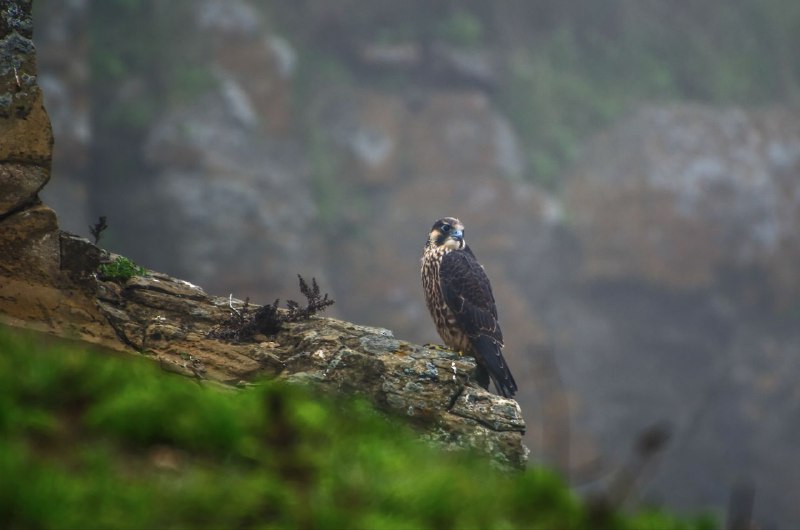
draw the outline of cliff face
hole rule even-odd
[[[42,95],[37,84],[35,49],[32,40],[32,23],[30,15],[30,2],[6,3],[0,12],[0,227],[0,276],[0,312],[24,320],[37,320],[44,317],[45,308],[56,306],[60,287],[65,285],[60,268],[60,238],[55,212],[40,203],[38,193],[49,180],[53,139],[49,121],[43,106]]]
[[[320,317],[284,325],[274,336],[259,336],[257,341],[235,344],[209,337],[209,330],[230,317],[229,300],[208,295],[201,288],[184,281],[154,272],[125,281],[103,281],[95,275],[103,252],[88,241],[59,230],[56,213],[41,203],[37,194],[49,180],[52,151],[52,134],[37,81],[29,2],[17,2],[0,11],[0,168],[0,322],[95,343],[117,350],[146,355],[168,370],[191,377],[236,385],[262,377],[279,377],[366,397],[382,410],[405,416],[419,426],[425,437],[451,447],[470,447],[486,452],[504,466],[523,468],[528,454],[520,439],[526,428],[517,403],[489,393],[470,382],[476,367],[472,359],[437,351],[393,338],[391,331]]]
[[[39,78],[57,141],[53,179],[40,194],[63,228],[81,233],[99,215],[108,215],[111,228],[103,242],[153,268],[196,283],[209,292],[266,301],[296,297],[295,273],[316,277],[338,302],[326,315],[393,329],[396,335],[420,343],[437,340],[417,285],[422,238],[434,218],[453,213],[466,222],[471,244],[492,280],[507,341],[507,358],[522,386],[517,398],[526,414],[553,415],[553,425],[569,426],[569,440],[536,416],[529,417],[526,442],[535,453],[569,465],[579,475],[603,461],[609,470],[625,463],[630,440],[654,420],[670,421],[677,435],[648,488],[648,496],[685,509],[726,506],[730,485],[744,475],[759,485],[757,509],[774,526],[800,520],[800,506],[786,495],[800,480],[796,454],[800,333],[800,238],[800,117],[787,98],[773,99],[779,62],[762,60],[794,48],[800,33],[788,31],[800,10],[766,17],[768,2],[739,2],[719,25],[718,2],[693,3],[681,19],[665,20],[657,3],[624,3],[589,18],[580,6],[551,3],[372,2],[354,17],[348,2],[279,2],[244,0],[177,2],[41,2],[36,25]],[[31,322],[70,323],[70,310],[104,320],[75,288],[53,291],[53,302],[13,301],[18,311],[26,303]],[[127,69],[119,80],[98,83],[97,55],[111,51]],[[116,171],[106,137],[146,170]],[[466,22],[480,38],[454,41],[436,22]],[[738,38],[687,38],[685,20]],[[162,87],[179,94],[147,111],[166,72],[181,74]],[[148,25],[150,3],[168,16]],[[757,103],[759,108],[718,107],[713,102]],[[530,185],[529,178],[562,191],[551,194]],[[12,70],[4,71],[4,85],[17,90]],[[129,140],[131,116],[140,141]],[[692,105],[670,103],[691,94]],[[568,173],[559,168],[566,159],[575,160]],[[740,42],[754,46],[742,56]]]

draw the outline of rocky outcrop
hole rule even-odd
[[[638,109],[582,147],[548,119],[539,123],[561,148],[581,147],[580,159],[565,177],[564,203],[518,179],[525,156],[496,96],[484,81],[480,44],[463,57],[427,55],[425,40],[385,35],[352,42],[350,55],[335,46],[359,24],[344,5],[295,11],[303,23],[287,24],[273,11],[266,17],[251,0],[203,2],[175,24],[197,36],[192,49],[203,56],[216,84],[195,100],[171,105],[146,125],[146,143],[124,146],[141,152],[150,166],[123,199],[133,213],[108,215],[113,231],[125,222],[137,236],[106,239],[143,263],[200,284],[210,293],[248,296],[259,302],[295,296],[293,275],[316,276],[337,301],[330,314],[365,324],[391,327],[396,335],[418,343],[437,340],[420,293],[418,260],[424,234],[438,215],[458,215],[466,222],[469,241],[492,279],[507,343],[507,356],[522,389],[517,397],[528,417],[526,440],[538,456],[569,455],[571,468],[611,470],[626,459],[630,441],[654,421],[669,420],[675,436],[646,494],[675,506],[695,509],[726,505],[730,484],[747,475],[758,481],[757,509],[779,520],[800,521],[800,509],[785,495],[799,480],[792,442],[800,436],[795,418],[799,400],[792,388],[800,370],[792,360],[798,345],[797,153],[798,117],[792,110],[736,109],[662,103]],[[94,294],[71,287],[45,291],[22,281],[16,294],[7,294],[14,281],[0,285],[3,299],[13,299],[29,323],[66,330],[77,312],[89,323],[78,327],[87,339],[138,349],[146,319],[99,326],[118,306],[107,300],[101,313]],[[41,237],[36,251],[50,261],[1,261],[4,267],[66,282],[61,270],[85,270],[77,263],[48,266],[74,239]],[[62,182],[63,172],[45,188],[62,224],[85,233],[89,219],[65,225],[70,210],[97,189],[86,185],[71,196],[52,186]],[[215,353],[200,361],[209,376],[231,381],[274,366],[260,366],[244,352],[228,373],[211,362]],[[48,9],[62,29],[86,3],[67,2]],[[125,298],[152,291],[135,280],[130,286],[112,286],[121,307],[138,308]],[[473,65],[456,83],[436,82],[436,61],[449,71],[467,62]],[[163,365],[194,375],[190,359],[169,351],[158,353]],[[79,97],[48,98],[49,111],[61,100],[69,111],[82,108]],[[38,210],[36,223],[47,235],[56,218]],[[497,40],[493,57],[516,56],[513,48]],[[73,126],[83,121],[62,108],[57,115]],[[59,46],[78,65],[81,50]],[[555,434],[557,422],[569,428],[570,439]],[[272,36],[284,31],[298,51]],[[549,361],[540,345],[548,341],[554,354]],[[20,219],[14,230],[36,231]],[[546,392],[560,381],[568,392]],[[162,350],[165,344],[151,336],[147,341]],[[227,300],[219,301],[219,315],[225,317]],[[207,322],[192,332],[199,341]],[[386,392],[374,400],[388,407]],[[132,345],[118,341],[120,328]]]
[[[32,33],[33,29],[30,14],[25,11],[23,3],[7,3],[0,7],[0,139],[0,212],[0,216],[5,216],[35,201],[38,192],[47,182],[49,178],[52,145],[53,141],[49,121],[43,106],[42,94],[37,84],[37,74]]]
[[[81,298],[79,290],[69,287],[69,280],[60,267],[60,234],[55,213],[39,202],[38,193],[49,180],[53,139],[49,121],[42,102],[42,94],[38,86],[29,2],[3,3],[0,14],[0,311],[12,322],[31,321],[34,327],[52,327],[66,333],[62,318],[76,307],[75,300]],[[48,323],[46,318],[57,315],[57,321]]]
[[[510,467],[523,467],[527,459],[526,450],[520,441],[525,426],[518,403],[488,393],[471,382],[476,366],[473,360],[453,353],[433,350],[395,338],[389,330],[362,326],[340,320],[314,317],[309,320],[287,324],[274,336],[258,336],[253,343],[232,343],[209,338],[209,330],[230,317],[229,299],[209,296],[196,286],[158,273],[145,277],[136,277],[123,284],[98,282],[98,306],[124,345],[154,358],[166,369],[189,376],[235,384],[266,377],[277,377],[365,397],[382,410],[405,417],[423,428],[426,437],[449,446],[477,448],[490,454],[499,462]],[[234,301],[236,307],[241,311],[242,301]]]
[[[794,265],[800,258],[800,240],[796,228],[800,223],[800,119],[795,113],[780,111],[719,110],[690,105],[643,108],[596,139],[569,179],[566,208],[573,214],[574,227],[585,254],[582,273],[586,279],[625,280],[636,279],[656,285],[692,290],[719,288],[722,280],[761,273],[768,284],[751,286],[745,291],[762,290],[762,297],[786,306],[800,293],[800,282]]]
[[[36,256],[41,259],[54,258],[61,268],[59,273],[21,276],[12,279],[18,290],[9,289],[4,276],[0,312],[0,322],[45,331],[152,358],[166,371],[237,386],[260,378],[281,378],[366,398],[383,411],[405,417],[420,429],[424,437],[448,447],[476,449],[485,452],[503,467],[522,468],[527,460],[527,448],[520,442],[526,426],[517,402],[491,394],[471,382],[477,367],[473,359],[397,340],[389,330],[362,326],[335,319],[313,317],[305,321],[287,324],[273,336],[257,336],[254,342],[232,343],[210,337],[212,329],[230,317],[232,305],[241,311],[242,301],[210,296],[193,284],[154,272],[122,282],[98,280],[95,273],[102,252],[88,241],[58,231],[54,224],[43,223],[38,230],[49,238],[61,239],[60,251]],[[48,285],[51,278],[62,275],[62,286]]]
[[[34,49],[31,40],[30,2],[19,2],[0,10],[2,64],[13,66],[0,71],[2,112],[0,119],[0,185],[3,201],[0,217],[0,323],[35,329],[151,358],[167,370],[191,377],[235,385],[265,377],[279,378],[361,396],[388,413],[404,416],[419,427],[424,437],[449,447],[470,448],[485,452],[503,467],[522,468],[527,460],[527,450],[521,441],[525,426],[518,403],[487,392],[470,382],[477,366],[472,359],[398,340],[389,330],[365,327],[339,320],[316,317],[284,325],[276,334],[246,343],[232,343],[212,338],[211,329],[229,318],[232,304],[241,308],[242,302],[207,295],[199,286],[154,272],[124,280],[98,279],[97,269],[108,254],[88,241],[59,230],[55,212],[40,203],[37,193],[49,179],[52,137],[35,76]]]
[[[675,104],[643,107],[592,140],[566,183],[565,210],[574,244],[568,264],[556,278],[558,296],[544,300],[538,292],[529,291],[554,338],[561,374],[571,391],[575,422],[588,432],[597,452],[607,458],[621,460],[620,442],[651,422],[662,418],[673,424],[674,440],[648,490],[671,505],[688,509],[703,504],[725,506],[728,485],[750,477],[759,488],[757,510],[767,526],[790,526],[800,512],[783,493],[797,482],[800,470],[789,464],[796,453],[791,443],[800,433],[794,418],[800,399],[793,389],[799,372],[794,353],[800,340],[797,311],[800,203],[800,117],[790,109],[750,110]],[[710,480],[688,482],[703,469]]]

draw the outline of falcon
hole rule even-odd
[[[503,338],[498,319],[497,309],[488,277],[464,239],[464,227],[457,218],[446,217],[435,221],[426,242],[421,262],[421,275],[427,306],[440,336],[449,349],[475,357],[478,365],[477,380],[482,387],[488,389],[490,378],[500,395],[512,398],[517,390],[517,386],[502,354]]]

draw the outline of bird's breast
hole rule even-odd
[[[423,257],[421,271],[422,281],[426,299],[426,303],[439,335],[447,346],[452,349],[463,352],[467,352],[471,346],[468,337],[462,332],[455,315],[448,306],[443,295],[439,276],[441,260],[451,249],[442,248],[426,249]]]

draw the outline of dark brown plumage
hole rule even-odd
[[[499,393],[505,397],[512,397],[517,390],[517,385],[502,355],[503,337],[499,324],[496,306],[488,277],[463,238],[463,226],[457,218],[446,217],[434,222],[424,249],[421,272],[427,305],[439,334],[446,345],[451,349],[473,356],[479,365],[478,381],[484,388],[488,388],[490,377]]]

